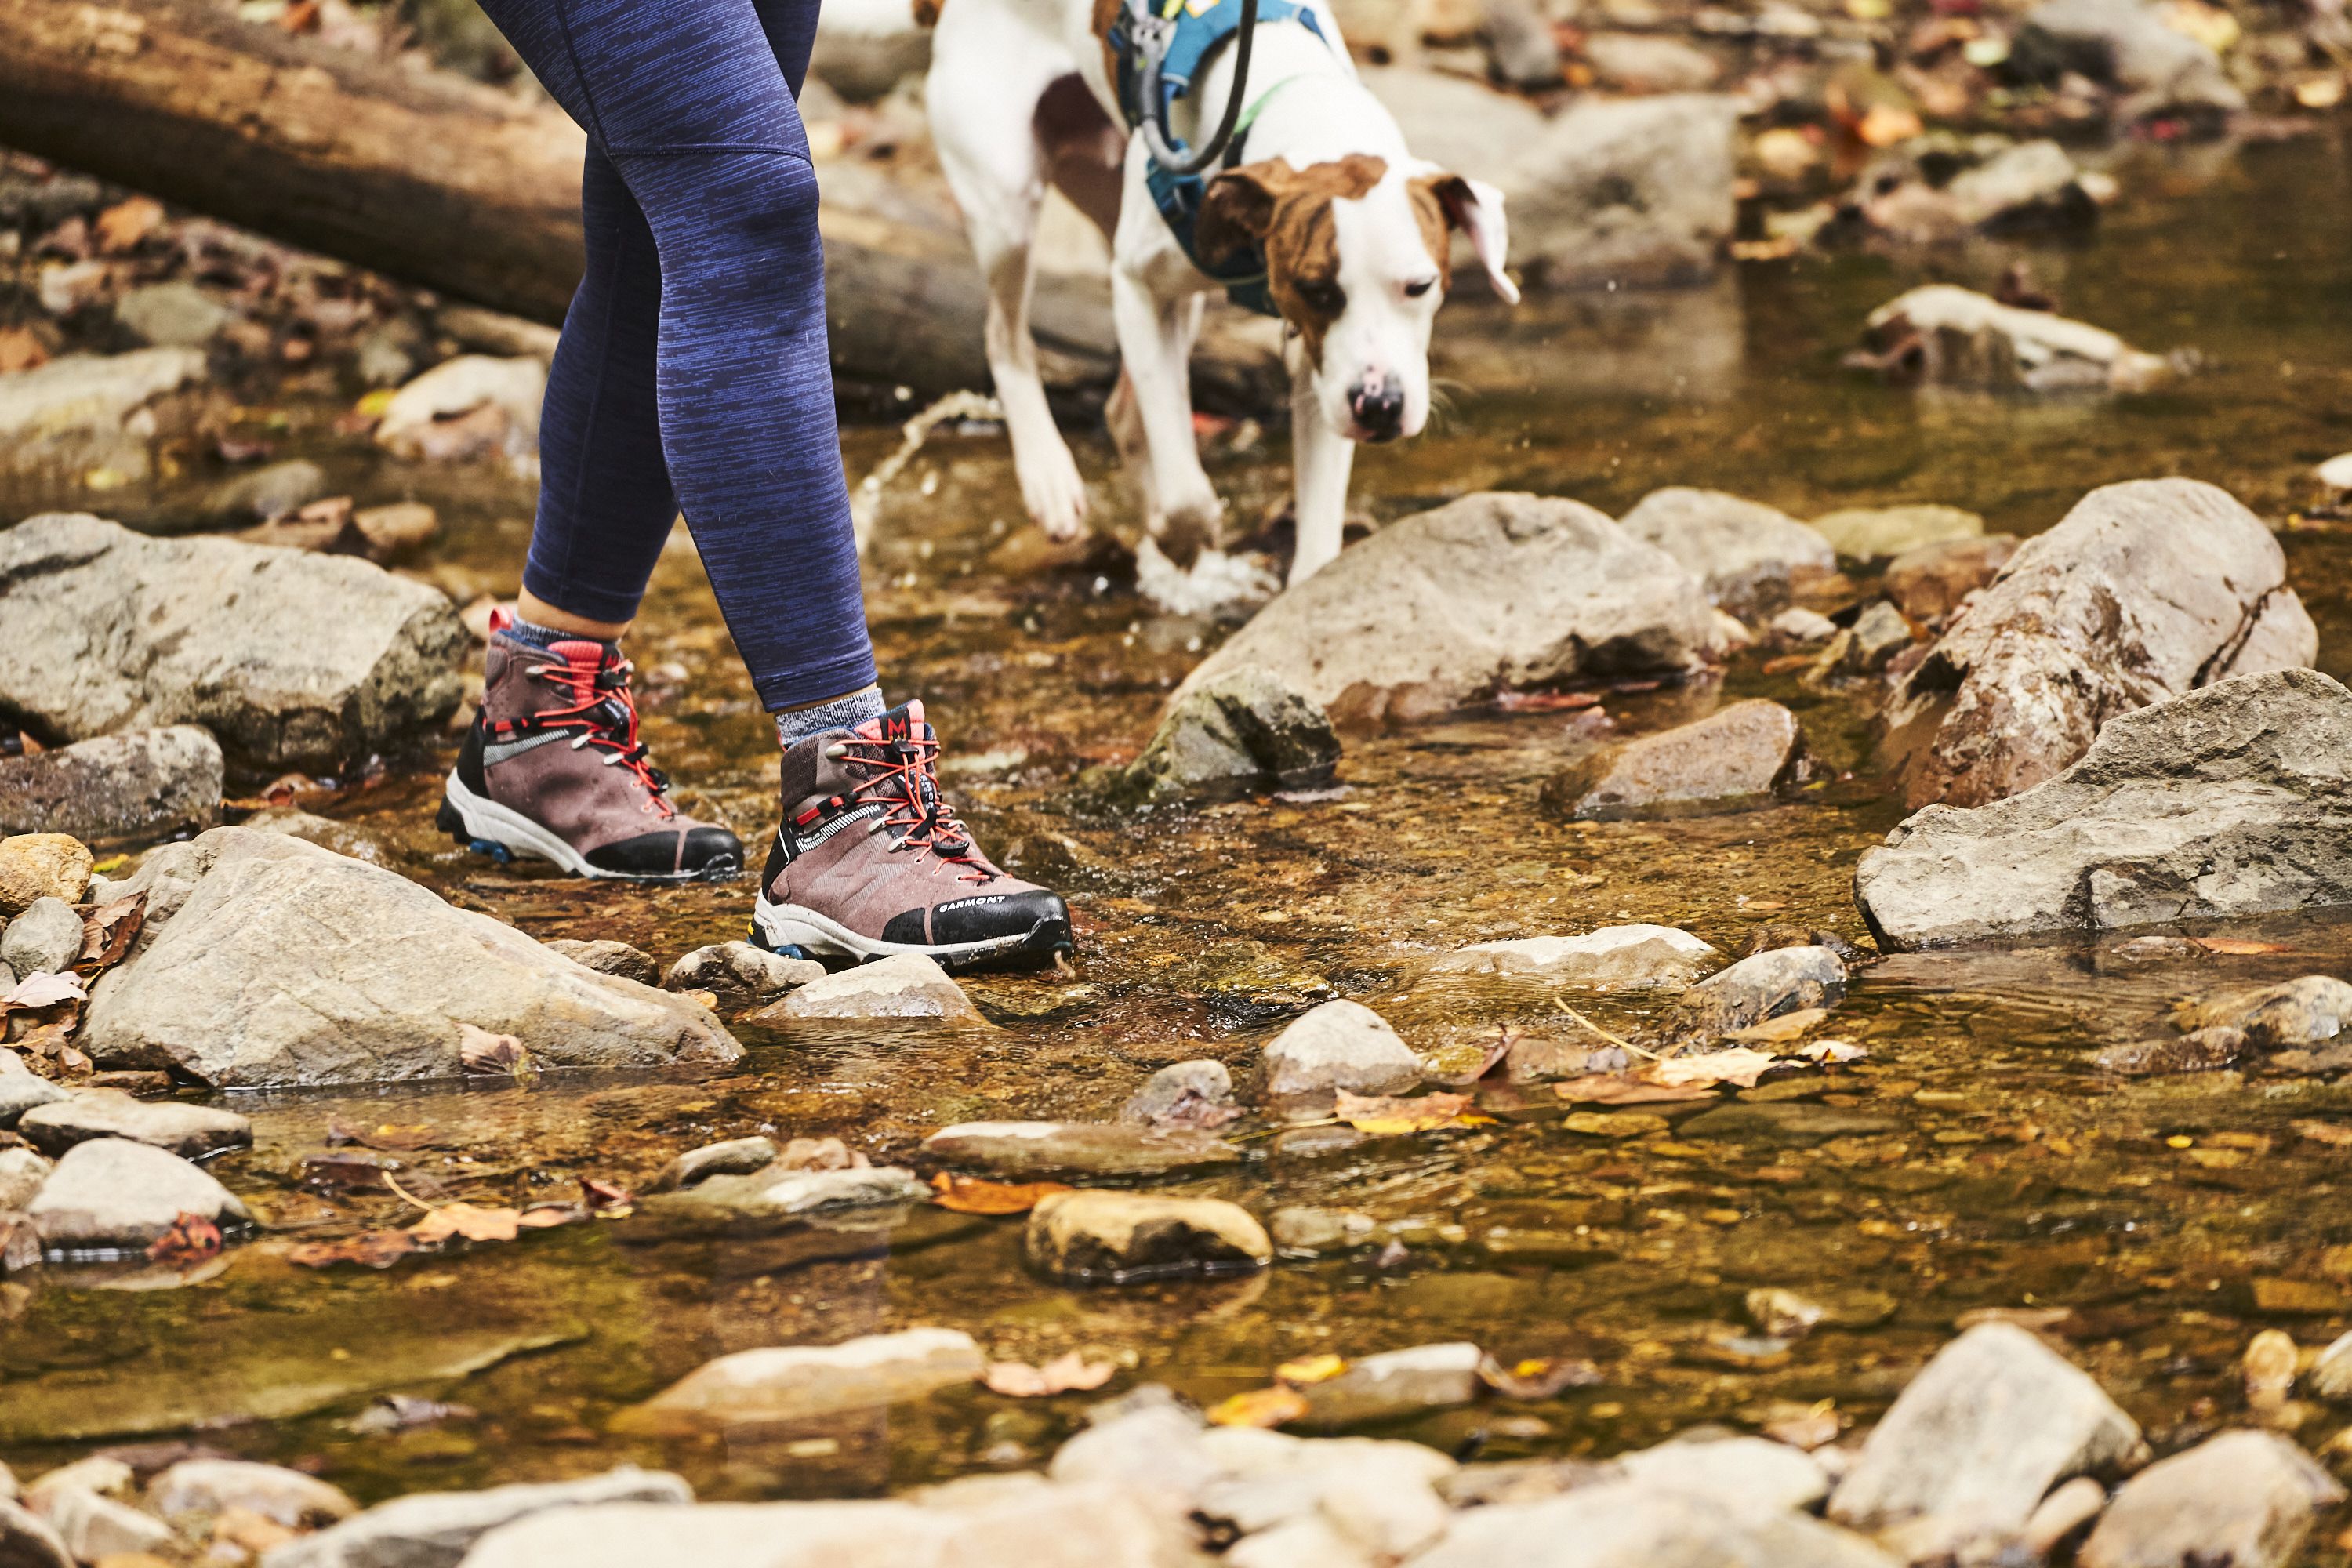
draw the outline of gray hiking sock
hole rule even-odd
[[[787,749],[804,737],[829,730],[851,728],[882,715],[887,710],[878,684],[814,706],[772,714],[781,744]]]
[[[609,651],[617,647],[617,643],[591,637],[580,633],[563,631],[540,626],[516,615],[505,629],[505,635],[514,640],[541,651],[550,651],[554,643],[561,641],[578,641],[596,643]]]

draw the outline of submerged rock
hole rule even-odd
[[[709,1177],[725,1174],[746,1175],[761,1171],[774,1163],[782,1152],[772,1139],[762,1136],[751,1136],[702,1146],[676,1157],[646,1189],[647,1194],[658,1194],[688,1188]]]
[[[810,981],[753,1016],[755,1022],[829,1019],[934,1019],[951,1023],[985,1025],[986,1020],[938,962],[923,954],[898,954]]]
[[[1984,536],[1984,521],[1979,515],[1958,508],[1934,504],[1914,504],[1887,507],[1843,509],[1813,520],[1811,526],[1830,541],[1838,556],[1868,564],[1885,562],[1927,546]]]
[[[209,1174],[174,1153],[118,1138],[100,1138],[70,1147],[25,1210],[46,1247],[68,1251],[143,1248],[166,1233],[183,1215],[193,1214],[223,1226],[250,1223],[252,1216],[243,1203]]]
[[[1437,959],[1430,967],[1430,973],[1483,975],[1608,990],[1688,985],[1721,961],[1722,953],[1706,942],[1674,927],[1640,924],[1603,928],[1575,937],[1551,936],[1479,942]]]
[[[693,1502],[692,1491],[679,1476],[624,1466],[604,1474],[573,1480],[496,1487],[479,1491],[412,1494],[373,1508],[319,1532],[280,1545],[267,1552],[266,1568],[456,1568],[479,1537],[514,1521],[560,1511],[625,1503],[667,1505],[662,1511]],[[640,1563],[658,1560],[656,1554],[635,1559]]]
[[[104,1067],[169,1068],[214,1087],[289,1086],[458,1077],[461,1026],[515,1036],[541,1068],[727,1065],[741,1049],[704,1008],[690,1001],[581,968],[494,919],[456,909],[409,879],[293,838],[226,827],[153,854],[125,889],[149,891],[148,924],[131,957],[95,985],[79,1045]]]
[[[1260,1069],[1265,1093],[1280,1096],[1343,1090],[1366,1095],[1396,1094],[1419,1083],[1422,1074],[1420,1060],[1384,1019],[1363,1005],[1344,999],[1325,1003],[1293,1021],[1264,1048]]]
[[[1205,799],[1257,789],[1307,789],[1329,784],[1341,753],[1328,716],[1315,700],[1261,666],[1246,665],[1227,668],[1189,688],[1176,698],[1141,755],[1118,776],[1118,791],[1150,803]]]
[[[1231,1165],[1241,1160],[1240,1149],[1205,1131],[1124,1122],[1098,1123],[1036,1121],[965,1122],[940,1130],[923,1141],[923,1151],[946,1164],[1022,1179],[1067,1175],[1152,1176]]]
[[[2243,1030],[2232,1027],[2207,1027],[2173,1038],[2161,1038],[2111,1047],[2097,1054],[2095,1066],[2126,1076],[2150,1076],[2214,1070],[2233,1065],[2250,1053],[2250,1043]]]
[[[1621,675],[1678,674],[1698,667],[1718,646],[1714,613],[1698,581],[1670,557],[1579,501],[1512,493],[1481,493],[1391,524],[1272,602],[1197,668],[1180,689],[1176,701],[1230,670],[1253,664],[1266,668],[1339,718],[1406,718],[1439,713],[1483,700],[1495,690]]]
[[[1685,1037],[1718,1037],[1801,1009],[1833,1006],[1845,994],[1847,968],[1833,950],[1817,945],[1775,949],[1743,959],[1687,991],[1678,1004],[1669,1026]]]
[[[178,1461],[155,1477],[148,1488],[148,1504],[166,1518],[184,1515],[216,1516],[233,1508],[257,1514],[289,1529],[305,1529],[331,1524],[357,1513],[357,1505],[339,1489],[301,1472],[278,1466],[234,1459],[197,1458]]]
[[[1831,575],[1836,566],[1834,552],[1821,533],[1773,508],[1722,491],[1673,486],[1651,492],[1620,521],[1625,531],[1661,548],[1700,576],[1713,601],[1740,615],[1761,615],[1785,605],[1792,591]]]
[[[2285,584],[2284,556],[2269,529],[2225,491],[2197,481],[2177,479],[2110,484],[2086,495],[2055,528],[2027,542],[1897,686],[1886,713],[1889,754],[1902,761],[1909,805],[1979,805],[2045,781],[2081,757],[2109,720],[2231,676],[2307,666],[2316,653],[2316,635],[2297,596]]]
[[[1991,137],[1958,144],[1948,138],[1923,137],[1890,149],[1870,162],[1844,209],[1878,231],[1912,245],[1953,240],[1971,232],[2007,233],[2030,228],[2081,227],[2096,221],[2097,204],[2074,162],[2055,141],[2042,139],[2003,145]]]
[[[65,833],[93,845],[152,842],[184,831],[206,829],[217,821],[222,803],[224,763],[221,749],[209,731],[190,724],[91,739],[43,752],[0,760],[0,834]]]
[[[2332,976],[2311,975],[2278,984],[2233,990],[2180,1005],[2173,1013],[2174,1024],[2186,1031],[2239,1033],[2268,1047],[2308,1046],[2338,1037],[2352,1020],[2352,985]]]
[[[41,898],[56,898],[68,904],[79,903],[89,887],[95,859],[89,848],[73,837],[58,833],[36,833],[0,837],[0,918],[13,920]]]
[[[968,1333],[940,1328],[916,1328],[891,1333],[868,1335],[829,1346],[777,1346],[739,1352],[709,1362],[659,1394],[614,1418],[614,1430],[634,1435],[684,1435],[709,1429],[785,1423],[896,1404],[979,1378],[985,1363],[978,1347]]]
[[[1335,1430],[1475,1402],[1486,1390],[1480,1373],[1485,1352],[1475,1343],[1458,1342],[1417,1346],[1355,1359],[1337,1376],[1307,1384],[1301,1390],[1309,1408],[1295,1424],[1308,1430]]]
[[[758,1229],[815,1214],[919,1203],[931,1197],[932,1191],[904,1168],[864,1165],[836,1169],[805,1169],[777,1163],[746,1174],[707,1173],[683,1191],[653,1194],[639,1201],[643,1212],[672,1231]]]
[[[235,312],[213,293],[183,278],[144,285],[126,290],[114,305],[115,321],[145,344],[203,349],[235,318]]]
[[[661,978],[660,967],[651,955],[626,942],[610,939],[588,941],[557,938],[545,941],[541,946],[592,970],[649,986],[658,985]]]
[[[2075,765],[2020,795],[1968,811],[1935,805],[1917,813],[1862,857],[1855,876],[1856,902],[1883,947],[1911,948],[2058,930],[2102,930],[2207,917],[2231,917],[2352,902],[2352,807],[2344,786],[2352,744],[2352,693],[2326,675],[2297,669],[2237,678],[2111,721]]]
[[[1244,1207],[1223,1199],[1171,1197],[1123,1192],[1084,1190],[1050,1194],[1033,1208],[1024,1237],[1030,1265],[1047,1277],[1083,1282],[1119,1283],[1146,1279],[1244,1271],[1266,1266],[1274,1249],[1265,1231]]]
[[[1930,542],[1899,553],[1887,564],[1885,589],[1904,616],[1927,626],[1940,623],[1962,604],[1969,595],[1990,584],[2015,552],[2019,542],[2010,534],[1994,534]]]
[[[79,489],[88,475],[101,471],[122,482],[144,481],[153,474],[158,449],[164,442],[195,434],[213,405],[204,354],[192,347],[166,345],[111,355],[66,354],[37,368],[0,376],[0,480],[56,489]]]
[[[2185,1452],[2160,1460],[2123,1484],[2078,1554],[2080,1568],[2175,1568],[2186,1563],[2227,1563],[2231,1568],[2282,1568],[2295,1558],[2319,1510],[2343,1502],[2347,1493],[2329,1473],[2288,1439],[2273,1433],[2241,1430],[2222,1433]]]
[[[244,1117],[229,1111],[172,1100],[145,1101],[117,1089],[91,1089],[26,1111],[16,1124],[20,1135],[46,1154],[58,1155],[78,1144],[96,1139],[119,1138],[147,1144],[189,1159],[197,1159],[252,1142],[252,1124]]]
[[[790,990],[823,979],[826,973],[821,963],[769,952],[746,942],[738,941],[695,949],[675,961],[661,979],[662,988],[675,992],[708,991],[714,994],[721,1010],[730,1011],[763,1005]]]
[[[1932,384],[2041,393],[2098,391],[2126,393],[2147,392],[2171,379],[2172,366],[2161,356],[2137,350],[2111,331],[2054,314],[2012,306],[1956,285],[1932,284],[1913,289],[1873,311],[1867,320],[1867,339],[1889,370],[1908,380]]]
[[[1703,720],[1604,749],[1545,784],[1541,798],[1551,813],[1574,819],[1609,819],[1738,809],[1766,800],[1790,782],[1801,763],[1802,742],[1796,719],[1787,709],[1769,700],[1752,700],[1732,704]]]
[[[11,629],[0,645],[0,702],[40,735],[68,740],[185,722],[206,727],[231,755],[262,766],[328,766],[379,750],[394,735],[444,721],[460,700],[458,662],[467,639],[454,608],[441,594],[354,559],[269,550],[215,538],[153,540],[89,515],[49,513],[0,531],[0,617]]]
[[[84,934],[82,919],[72,905],[58,898],[43,896],[17,913],[0,933],[0,962],[20,979],[43,973],[61,973],[70,968],[81,951]]]
[[[1237,1116],[1230,1071],[1223,1062],[1203,1058],[1171,1064],[1155,1071],[1121,1109],[1120,1120],[1144,1123],[1214,1126]]]

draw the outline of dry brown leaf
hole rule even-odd
[[[121,961],[143,928],[147,894],[141,892],[118,899],[85,915],[83,942],[76,967],[85,978],[92,978]]]
[[[470,1024],[461,1023],[459,1048],[462,1070],[468,1074],[523,1076],[530,1069],[530,1054],[517,1037],[491,1032]]]
[[[1591,1387],[1605,1380],[1597,1364],[1582,1358],[1535,1358],[1521,1360],[1507,1367],[1491,1354],[1483,1359],[1478,1372],[1483,1382],[1506,1397],[1520,1400],[1546,1400],[1570,1387]]]
[[[1112,1362],[1090,1362],[1075,1350],[1039,1367],[1018,1362],[990,1363],[983,1375],[984,1384],[994,1393],[1015,1397],[1040,1397],[1098,1388],[1114,1374],[1118,1367]]]
[[[1569,1102],[1615,1105],[1687,1101],[1713,1098],[1711,1089],[1694,1086],[1671,1086],[1650,1083],[1624,1074],[1588,1074],[1555,1084],[1552,1090],[1559,1099]]]
[[[2191,938],[2195,944],[2208,952],[2222,955],[2246,956],[2282,953],[2292,950],[2285,944],[2242,939],[2215,938]]]
[[[195,1213],[181,1213],[169,1229],[148,1247],[146,1257],[152,1261],[176,1268],[194,1268],[216,1257],[223,1248],[223,1235],[215,1221]]]
[[[1296,1387],[1330,1380],[1345,1371],[1349,1364],[1345,1357],[1328,1352],[1280,1363],[1276,1370],[1276,1381]]]
[[[5,995],[0,995],[0,1016],[14,1011],[39,1011],[66,1003],[86,1001],[88,994],[80,978],[70,972],[45,973],[26,976]]]
[[[1663,1059],[1645,1065],[1639,1076],[1666,1087],[1709,1087],[1727,1083],[1741,1088],[1753,1088],[1761,1075],[1776,1064],[1777,1058],[1769,1053],[1746,1047],[1730,1048]]]
[[[373,1230],[340,1241],[303,1243],[288,1249],[287,1260],[300,1267],[321,1268],[346,1263],[382,1269],[417,1250],[417,1237],[407,1230]]]
[[[99,213],[92,225],[100,252],[117,256],[134,248],[163,224],[165,215],[162,205],[149,197],[133,197]]]
[[[475,1242],[514,1240],[523,1215],[512,1208],[482,1208],[458,1201],[432,1209],[409,1233],[420,1243],[437,1243],[454,1237]]]
[[[1234,1394],[1206,1411],[1206,1420],[1217,1426],[1269,1428],[1277,1427],[1307,1413],[1309,1406],[1306,1398],[1290,1387],[1279,1385]]]
[[[1360,1131],[1385,1135],[1485,1124],[1488,1119],[1466,1115],[1473,1097],[1458,1093],[1433,1093],[1418,1097],[1360,1096],[1343,1089],[1336,1093],[1334,1117]]]
[[[932,1178],[938,1205],[957,1213],[989,1215],[1004,1215],[1026,1213],[1045,1196],[1072,1189],[1068,1184],[1051,1182],[1004,1184],[941,1172]]]
[[[586,1206],[591,1210],[604,1211],[627,1208],[635,1203],[634,1194],[625,1187],[592,1177],[583,1177],[582,1184]]]
[[[0,375],[35,368],[47,362],[50,356],[47,349],[37,335],[24,327],[0,328]]]

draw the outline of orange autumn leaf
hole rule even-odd
[[[346,1263],[382,1269],[417,1250],[417,1238],[406,1230],[378,1230],[364,1232],[345,1240],[299,1244],[287,1251],[288,1260],[302,1268],[323,1268]]]
[[[1288,1386],[1276,1386],[1234,1394],[1206,1411],[1206,1420],[1217,1426],[1269,1428],[1277,1427],[1307,1413],[1309,1406],[1305,1397]]]
[[[2210,952],[2223,955],[2257,955],[2281,953],[2291,950],[2284,944],[2242,939],[2216,938],[2194,938],[2195,944]]]
[[[1116,1363],[1089,1361],[1075,1350],[1039,1367],[1018,1362],[990,1363],[983,1374],[983,1383],[992,1392],[1014,1397],[1039,1397],[1097,1388],[1116,1373]]]
[[[457,1201],[434,1209],[409,1232],[421,1243],[436,1243],[455,1237],[476,1242],[512,1240],[517,1237],[522,1215],[512,1208],[482,1208]]]
[[[168,1230],[147,1248],[148,1259],[175,1268],[188,1268],[205,1263],[219,1254],[223,1247],[223,1235],[215,1221],[195,1213],[182,1213]]]
[[[1068,1184],[1051,1182],[1004,1184],[941,1172],[932,1178],[937,1205],[952,1212],[986,1215],[1006,1215],[1026,1213],[1046,1195],[1073,1189]]]

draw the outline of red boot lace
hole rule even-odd
[[[669,784],[667,776],[649,763],[647,747],[639,736],[639,721],[627,680],[634,665],[624,658],[606,663],[568,658],[551,648],[555,661],[534,666],[530,672],[566,689],[573,700],[571,707],[545,710],[532,717],[533,727],[580,731],[572,743],[575,750],[586,744],[605,752],[604,765],[625,765],[648,791],[646,808],[668,820],[677,811],[665,798]],[[617,710],[625,722],[616,722],[611,710]]]
[[[991,880],[997,873],[981,857],[970,833],[940,790],[935,765],[940,747],[938,740],[911,736],[884,741],[853,735],[829,749],[845,761],[868,771],[868,777],[851,793],[850,800],[883,804],[887,813],[871,831],[895,830],[898,836],[890,852],[908,850],[930,853],[948,865],[961,868],[958,879],[977,884]]]

